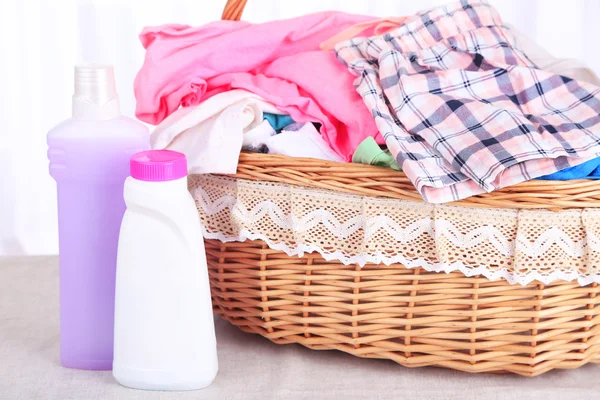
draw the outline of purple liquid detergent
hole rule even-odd
[[[60,274],[60,359],[63,366],[72,368],[98,370],[108,370],[112,369],[113,349],[114,296],[117,246],[120,226],[125,209],[123,194],[124,181],[129,176],[129,158],[135,153],[149,149],[148,129],[140,123],[120,115],[119,102],[115,87],[113,68],[108,66],[75,67],[75,92],[73,98],[73,117],[52,129],[47,136],[51,176],[57,181],[59,230]]]

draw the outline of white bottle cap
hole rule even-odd
[[[92,120],[102,120],[111,119],[119,116],[120,112],[119,99],[117,94],[113,67],[108,65],[101,65],[92,64],[75,66],[74,75],[73,117],[77,119]]]

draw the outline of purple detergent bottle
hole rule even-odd
[[[126,207],[123,198],[124,181],[129,176],[129,161],[132,154],[149,149],[149,131],[143,124],[121,115],[112,66],[75,66],[75,83],[73,99],[72,117],[52,129],[47,135],[50,174],[57,182],[59,228],[60,278],[60,359],[63,366],[71,368],[97,370],[111,370],[113,358],[113,333],[116,256],[120,225]]]

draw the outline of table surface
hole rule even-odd
[[[0,399],[86,400],[139,399],[262,399],[368,399],[453,400],[484,399],[488,400],[555,399],[600,399],[600,365],[588,365],[576,370],[553,371],[535,378],[528,378],[512,375],[470,374],[436,368],[409,369],[386,360],[361,359],[336,351],[313,351],[298,345],[277,345],[259,336],[244,333],[220,319],[216,323],[220,370],[214,383],[208,389],[192,392],[149,392],[124,388],[114,381],[110,371],[81,371],[62,368],[59,363],[58,272],[58,257],[38,257],[0,258]]]

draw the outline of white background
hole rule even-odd
[[[135,106],[132,88],[133,79],[142,62],[144,53],[137,36],[144,26],[175,22],[199,25],[219,18],[225,0],[98,1],[68,0],[0,0],[0,132],[0,255],[58,253],[55,184],[48,174],[45,135],[50,128],[70,116],[73,65],[82,61],[114,64],[123,113],[132,116]],[[505,22],[512,24],[558,58],[581,58],[598,74],[600,70],[600,0],[489,0],[500,12]],[[243,18],[253,22],[297,16],[305,13],[333,9],[379,16],[402,16],[449,1],[445,0],[249,0]]]

